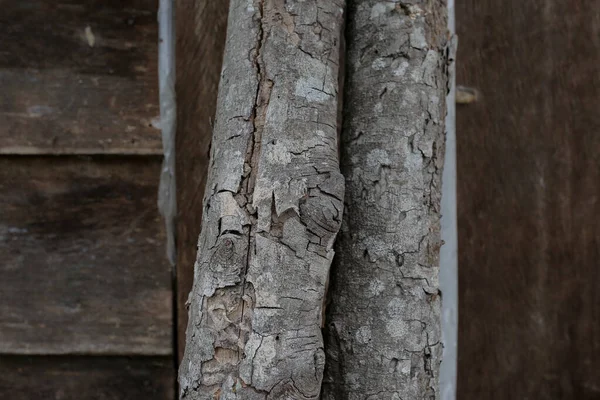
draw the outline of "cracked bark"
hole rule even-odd
[[[326,326],[327,361],[322,396],[323,400],[342,399],[405,400],[438,398],[438,373],[442,350],[440,328],[440,295],[438,281],[438,262],[440,242],[440,198],[445,106],[447,90],[446,7],[442,0],[403,1],[348,0],[344,105],[341,165],[346,184],[343,224],[337,240]]]
[[[333,252],[332,247],[341,222],[344,181],[339,171],[336,130],[339,44],[344,1],[320,0],[291,1],[277,0],[231,0],[227,39],[217,105],[217,113],[211,149],[211,158],[193,288],[191,293],[185,354],[180,369],[180,399],[318,399],[325,360],[321,330],[323,301]]]

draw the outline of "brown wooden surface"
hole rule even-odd
[[[595,0],[457,0],[457,24],[460,41],[457,62],[457,83],[477,88],[480,92],[479,101],[458,108],[457,135],[459,234],[459,279],[460,297],[458,398],[462,400],[477,399],[600,399],[600,129],[600,6]]]
[[[163,355],[172,354],[172,295],[170,270],[165,258],[163,225],[156,208],[156,202],[160,159],[85,158],[73,157],[0,157],[0,291],[0,353],[23,354],[140,354]]]
[[[218,85],[221,69],[226,29],[228,2],[201,0],[196,1],[178,0],[176,4],[177,14],[177,91],[178,113],[176,153],[177,204],[178,212],[177,241],[177,301],[178,353],[180,361],[183,354],[188,315],[185,305],[193,282],[193,272],[201,223],[202,209],[212,132],[211,123],[214,119]]]
[[[174,372],[171,359],[164,357],[140,357],[136,358],[114,357],[43,357],[1,356],[0,361],[0,398],[15,400],[168,400],[174,399]]]
[[[156,126],[159,113],[157,84],[157,0],[0,0],[0,125],[0,154],[95,154],[102,153],[141,154],[162,154],[160,132]],[[90,28],[94,38],[93,48],[86,34],[86,27]]]

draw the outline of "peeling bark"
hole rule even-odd
[[[325,359],[321,332],[322,306],[333,252],[332,247],[341,222],[344,181],[339,171],[336,131],[339,44],[343,7],[343,1],[231,0],[227,38],[211,152],[211,162],[204,204],[202,229],[199,239],[194,284],[191,294],[186,348],[180,371],[180,399],[318,399]]]
[[[346,73],[341,168],[346,181],[345,210],[341,232],[336,243],[336,258],[332,272],[331,304],[327,311],[327,362],[322,399],[379,400],[439,399],[438,374],[441,357],[439,270],[441,173],[443,158],[445,103],[447,91],[446,7],[443,1],[399,1],[351,0],[348,4]]]

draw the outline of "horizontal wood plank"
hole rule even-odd
[[[99,0],[21,0],[1,2],[0,25],[0,133],[0,154],[160,154],[162,150],[159,123],[157,67],[157,0],[143,0],[103,1]]]
[[[160,159],[126,159],[110,157],[41,157],[0,157],[0,292],[0,353],[21,354],[137,354],[166,355],[172,353],[172,301],[171,272],[165,257],[165,241],[162,222],[156,206]]]
[[[0,360],[0,398],[15,400],[48,399],[65,400],[170,400],[174,398],[174,369],[172,359],[165,357],[139,357],[135,358],[113,357],[42,357],[2,356]]]

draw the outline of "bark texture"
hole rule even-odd
[[[180,395],[182,399],[318,399],[325,360],[321,330],[323,300],[333,253],[332,246],[341,222],[344,180],[339,171],[336,131],[339,41],[343,12],[342,1],[231,0],[227,39],[217,107],[217,116],[211,151],[211,162],[205,198],[194,285],[190,298],[190,309],[186,348],[180,371]]]
[[[342,171],[346,179],[345,210],[341,232],[336,244],[336,260],[332,274],[331,303],[327,316],[327,365],[322,399],[383,399],[406,400],[439,398],[438,374],[442,351],[440,328],[440,295],[438,282],[440,237],[440,208],[445,102],[447,91],[446,7],[443,1],[395,1],[356,0],[348,2],[346,77],[344,100],[344,125],[342,133]]]

